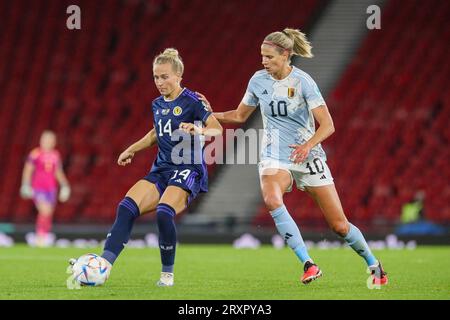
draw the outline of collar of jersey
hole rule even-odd
[[[183,88],[181,92],[180,92],[178,96],[173,99],[169,100],[167,99],[163,96],[162,96],[164,101],[166,102],[170,102],[174,101],[180,97],[185,90],[187,88]]]
[[[274,78],[273,76],[269,74],[269,77],[274,81],[280,82],[285,80],[289,78],[292,74],[294,72],[295,66],[292,66],[292,69],[290,73],[284,78],[279,80]]]

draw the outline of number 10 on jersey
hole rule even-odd
[[[283,116],[287,116],[287,103],[284,101],[278,101],[276,107],[274,101],[271,101],[269,105],[270,105],[271,109],[271,115],[272,117]]]

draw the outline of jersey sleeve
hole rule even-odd
[[[301,77],[302,93],[302,94],[308,105],[310,109],[313,109],[322,105],[325,105],[325,100],[324,100],[320,91],[315,81],[310,77]]]
[[[33,149],[29,154],[27,158],[27,162],[32,164],[35,165],[37,160],[39,156],[39,151],[37,149]]]
[[[213,112],[210,112],[205,104],[201,101],[196,101],[198,102],[195,102],[195,117],[197,120],[201,120],[204,124],[208,118],[212,113]]]
[[[157,116],[156,102],[155,104],[156,98],[153,102],[152,100],[151,109],[151,120],[154,128],[156,128],[156,114]]]
[[[245,93],[243,98],[242,101],[245,105],[253,107],[257,107],[259,102],[259,100],[257,96],[255,94],[255,81],[253,77],[249,82]]]

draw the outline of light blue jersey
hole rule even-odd
[[[265,70],[257,71],[250,80],[242,102],[249,106],[260,107],[264,126],[264,137],[262,143],[262,147],[261,160],[270,159],[274,159],[286,164],[293,164],[289,159],[292,150],[288,145],[295,144],[303,144],[311,138],[315,132],[315,124],[312,109],[325,104],[324,100],[315,81],[306,73],[294,66],[291,72],[286,78],[280,80],[276,80]],[[326,154],[319,143],[311,151],[307,160],[311,160],[315,158],[319,157],[326,161]]]

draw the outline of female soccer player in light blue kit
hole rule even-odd
[[[261,46],[262,63],[265,69],[256,72],[250,80],[244,97],[236,110],[214,114],[221,123],[243,124],[259,105],[261,111],[264,127],[263,148],[259,168],[261,187],[265,205],[269,210],[279,232],[304,265],[304,273],[301,279],[304,285],[321,276],[322,272],[309,255],[299,229],[283,203],[283,193],[290,192],[294,179],[299,189],[307,192],[321,208],[327,222],[333,231],[344,239],[354,251],[364,258],[371,271],[373,284],[384,285],[388,281],[380,263],[373,255],[362,234],[357,227],[348,222],[343,210],[329,169],[326,162],[326,155],[320,144],[334,132],[333,121],[323,98],[314,80],[306,73],[290,64],[291,56],[312,57],[311,47],[304,34],[297,30],[287,28],[282,31],[269,34],[264,40]],[[314,119],[320,124],[316,131]],[[206,98],[200,95],[206,102]]]

